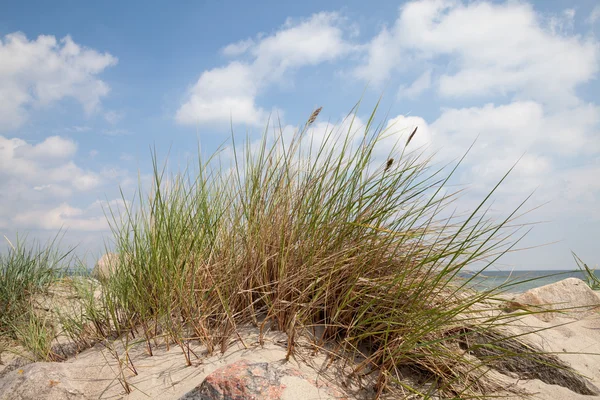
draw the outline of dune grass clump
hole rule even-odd
[[[591,268],[584,262],[574,253],[572,253],[579,270],[583,273],[585,281],[589,287],[593,290],[600,290],[600,278],[596,270]]]
[[[70,252],[61,252],[58,247],[58,235],[45,245],[35,242],[29,242],[18,238],[14,246],[7,238],[8,246],[7,252],[0,255],[0,339],[15,341],[30,351],[36,359],[48,360],[52,359],[51,343],[55,337],[55,333],[49,321],[43,316],[36,314],[36,297],[47,293],[50,285],[62,275],[63,269],[62,263],[69,256]]]
[[[447,185],[455,169],[436,168],[429,158],[418,152],[407,152],[404,141],[390,147],[391,130],[375,125],[375,112],[364,126],[358,127],[350,115],[345,132],[329,127],[325,133],[312,131],[313,115],[305,126],[291,136],[280,130],[240,149],[232,142],[231,163],[217,153],[205,160],[198,156],[198,165],[171,175],[154,160],[154,180],[150,196],[140,190],[136,200],[123,213],[110,213],[120,265],[104,285],[102,302],[107,316],[102,329],[118,333],[141,334],[150,354],[158,338],[180,346],[188,365],[190,361],[189,340],[200,340],[210,352],[225,351],[241,325],[254,324],[263,332],[272,328],[288,333],[288,356],[292,355],[299,334],[309,338],[317,349],[332,348],[335,356],[360,359],[353,366],[352,376],[374,376],[377,397],[386,390],[395,391],[397,397],[438,395],[444,398],[479,397],[500,388],[488,375],[490,363],[471,355],[463,343],[506,324],[502,317],[478,313],[476,305],[490,299],[504,288],[478,292],[467,290],[468,282],[457,279],[459,272],[476,263],[483,271],[510,248],[516,228],[510,222],[516,210],[497,223],[486,217],[486,205],[495,189],[474,209],[466,213],[453,212],[456,194]],[[494,361],[503,357],[503,352],[494,355]]]
[[[23,320],[28,319],[33,307],[31,303],[34,296],[46,292],[50,285],[57,277],[61,271],[60,262],[69,254],[60,254],[56,247],[56,238],[44,247],[36,242],[28,244],[23,240],[18,239],[15,246],[8,240],[8,251],[4,254],[0,254],[0,335],[14,336],[16,332],[13,328]]]

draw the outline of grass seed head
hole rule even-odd
[[[408,145],[411,141],[416,133],[418,128],[418,125],[409,136],[406,143],[406,146],[408,146]]]
[[[307,122],[308,125],[310,125],[315,122],[315,121],[322,109],[322,107],[320,107],[313,111]]]

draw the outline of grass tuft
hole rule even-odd
[[[591,268],[585,263],[574,253],[572,253],[575,260],[579,269],[584,275],[585,281],[589,287],[593,290],[600,290],[600,278],[596,270]]]
[[[131,340],[145,343],[149,356],[160,343],[179,347],[187,365],[191,365],[190,339],[200,341],[210,353],[225,352],[233,339],[243,341],[238,328],[253,323],[264,335],[269,328],[287,333],[288,358],[294,355],[298,338],[311,340],[313,346],[352,363],[351,376],[359,380],[370,377],[377,397],[388,391],[396,398],[439,396],[443,398],[471,398],[484,396],[502,388],[488,373],[494,365],[511,366],[519,355],[510,336],[496,334],[509,323],[499,310],[482,312],[481,303],[494,304],[495,296],[510,287],[509,283],[479,293],[468,288],[473,280],[516,244],[520,228],[513,223],[518,208],[498,222],[487,217],[487,205],[506,174],[474,210],[463,214],[452,211],[458,194],[447,185],[458,166],[437,169],[425,154],[405,150],[418,129],[414,129],[405,143],[389,144],[392,132],[375,123],[376,108],[365,126],[357,127],[351,113],[344,124],[348,130],[313,131],[320,108],[314,111],[303,128],[290,136],[281,129],[267,130],[260,141],[238,148],[232,139],[232,160],[230,164],[217,153],[207,159],[198,155],[198,164],[171,175],[153,156],[154,174],[150,195],[140,188],[133,202],[127,202],[124,211],[107,210],[114,235],[117,267],[102,283],[101,297],[95,298],[96,288],[85,282],[78,287],[83,306],[81,313],[62,322],[74,339],[91,326],[97,337],[120,336],[127,350]],[[130,390],[122,369],[136,370],[127,353],[123,358],[116,351],[125,390]],[[481,272],[459,281],[459,272],[476,265]],[[529,366],[546,365],[549,360],[542,355],[529,358]],[[41,278],[30,280],[42,289],[48,282]],[[30,259],[22,254],[4,265]]]
[[[35,296],[46,293],[51,283],[60,276],[63,270],[62,262],[69,256],[70,252],[62,255],[58,249],[58,235],[44,246],[36,242],[27,244],[25,240],[17,238],[15,246],[7,239],[9,248],[5,254],[0,254],[0,336],[5,336],[16,339],[18,334],[22,334],[22,326],[40,327],[33,314]]]

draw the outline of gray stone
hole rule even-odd
[[[6,364],[0,371],[0,378],[17,369],[19,369],[27,365],[32,363],[33,361],[24,357],[16,357]]]
[[[0,400],[29,400],[34,399],[57,400],[69,400],[86,399],[85,395],[79,390],[72,385],[67,368],[65,364],[57,363],[33,363],[11,371],[0,379]]]

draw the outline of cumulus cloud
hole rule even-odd
[[[104,215],[96,205],[82,208],[69,204],[83,195],[92,195],[112,178],[80,167],[73,160],[77,151],[77,144],[71,140],[60,136],[52,136],[36,144],[31,144],[20,138],[8,138],[0,135],[0,186],[3,190],[0,194],[0,229],[54,229],[66,228],[73,230],[102,230],[106,228]],[[123,174],[116,178],[123,179]]]
[[[263,109],[256,106],[255,99],[258,89],[251,66],[237,62],[234,62],[224,67],[203,72],[198,81],[190,91],[189,98],[178,110],[176,116],[176,121],[183,124],[222,123],[232,120],[236,122],[254,125],[260,124],[265,117],[266,113]]]
[[[234,43],[232,43],[224,47],[221,51],[224,55],[232,57],[239,56],[245,53],[252,47],[255,45],[255,41],[251,38]]]
[[[41,35],[36,40],[29,40],[23,33],[11,33],[0,39],[0,110],[0,131],[18,128],[26,121],[30,110],[37,107],[43,107],[65,98],[73,98],[79,102],[87,113],[93,112],[98,106],[102,97],[108,94],[110,87],[96,76],[106,69],[116,64],[118,60],[112,55],[83,47],[74,42],[69,35],[59,40],[52,36]]]
[[[35,209],[18,212],[13,218],[13,222],[22,227],[33,229],[39,229],[51,231],[57,231],[63,229],[67,229],[73,231],[89,231],[87,232],[107,231],[111,228],[104,212],[114,212],[117,216],[132,204],[128,201],[120,199],[115,199],[109,201],[99,200],[95,201],[85,208],[74,207],[65,202],[53,207],[43,207]]]
[[[315,14],[308,19],[297,22],[292,19],[288,19],[281,29],[274,34],[263,38],[250,48],[250,52],[255,58],[254,64],[266,78],[272,79],[272,75],[279,77],[289,69],[310,65],[316,65],[327,61],[331,61],[352,50],[353,46],[345,40],[343,25],[345,21],[338,13],[322,13]]]
[[[77,148],[76,144],[71,140],[56,136],[49,137],[40,143],[32,145],[21,139],[17,138],[10,139],[0,135],[0,182],[4,183],[8,180],[15,179],[37,184],[45,184],[49,181],[62,183],[69,187],[83,190],[95,187],[98,182],[98,176],[92,172],[84,170],[76,165],[71,159]]]
[[[562,210],[566,214],[597,207],[600,192],[595,185],[585,183],[598,168],[595,158],[600,150],[600,106],[577,95],[578,88],[597,77],[600,64],[600,43],[592,36],[583,36],[575,33],[575,10],[567,9],[551,14],[541,14],[526,2],[497,3],[488,1],[434,0],[410,1],[399,8],[398,16],[392,24],[385,26],[365,46],[364,60],[353,69],[353,75],[377,86],[416,76],[415,80],[399,87],[398,96],[401,100],[414,98],[426,90],[433,90],[442,106],[438,117],[425,120],[417,116],[398,115],[389,124],[399,128],[397,135],[389,140],[401,140],[416,126],[420,126],[414,144],[437,153],[436,159],[443,161],[458,160],[473,142],[474,147],[462,166],[458,181],[469,185],[476,192],[489,190],[516,161],[520,160],[509,180],[498,192],[505,205],[514,204],[536,189],[536,200],[553,202],[546,210]]]
[[[590,208],[600,197],[598,185],[585,184],[586,179],[592,181],[593,171],[598,171],[598,164],[591,167],[578,167],[571,164],[587,163],[600,149],[598,139],[600,120],[600,107],[592,104],[583,104],[579,107],[565,110],[559,113],[548,113],[542,104],[530,100],[502,105],[487,104],[477,107],[445,108],[437,118],[430,122],[415,116],[398,116],[389,121],[388,125],[396,135],[387,139],[391,143],[398,140],[402,143],[409,132],[415,127],[419,127],[412,145],[436,154],[436,160],[443,163],[458,160],[472,144],[472,150],[468,155],[461,168],[460,182],[469,186],[474,194],[483,195],[513,166],[517,163],[507,182],[497,192],[505,210],[517,204],[536,189],[535,199],[539,203],[551,201],[553,205],[546,210],[561,209],[566,213],[572,213],[580,209],[573,204],[586,204]]]
[[[444,97],[477,97],[499,95],[510,95],[522,98],[534,97],[545,103],[574,105],[578,102],[575,90],[577,86],[592,79],[598,70],[599,44],[592,39],[566,33],[574,15],[572,10],[567,10],[559,17],[551,18],[547,21],[540,17],[529,4],[518,2],[496,4],[489,2],[468,2],[445,0],[424,0],[411,2],[403,5],[393,26],[384,28],[367,46],[365,61],[354,70],[356,76],[377,84],[385,82],[392,74],[422,65],[423,61],[434,62],[450,57],[452,63],[444,62],[448,67],[436,80],[437,91]]]
[[[415,80],[411,85],[407,87],[403,85],[399,88],[398,93],[398,97],[416,97],[431,87],[431,80],[432,70],[428,69]]]
[[[49,230],[56,231],[68,227],[69,230],[82,231],[97,231],[108,230],[108,224],[106,218],[102,215],[90,216],[85,214],[87,210],[70,206],[66,203],[62,203],[57,207],[49,209],[43,209],[24,211],[16,214],[12,221],[24,228]]]
[[[29,161],[42,163],[65,159],[70,157],[77,151],[77,146],[73,141],[57,136],[52,136],[47,138],[42,142],[35,145],[24,144],[20,142],[13,141],[14,145],[13,149],[15,158],[21,158]]]
[[[501,105],[487,104],[483,106],[457,109],[449,108],[444,110],[432,125],[436,139],[450,153],[456,152],[452,149],[464,149],[475,139],[490,152],[511,154],[515,155],[525,151],[536,151],[561,157],[572,157],[583,154],[597,145],[597,128],[600,121],[600,107],[592,104],[585,104],[573,109],[566,109],[559,113],[548,113],[541,104],[531,101],[524,101]]]
[[[365,123],[361,117],[355,114],[349,114],[334,122],[328,122],[318,119],[303,132],[300,138],[300,143],[297,143],[299,128],[291,125],[287,125],[280,127],[271,126],[271,131],[267,132],[267,147],[274,146],[273,158],[281,160],[284,155],[288,157],[288,161],[295,162],[301,168],[312,166],[319,158],[319,162],[325,162],[323,154],[339,155],[341,151],[353,152],[348,149],[343,149],[343,144],[349,137],[353,139],[347,143],[353,149],[360,144],[365,127]],[[225,166],[226,174],[236,174],[240,172],[235,165],[245,165],[249,157],[259,154],[264,143],[262,138],[257,138],[248,144],[238,144],[235,149],[231,146],[227,146],[221,149],[218,158],[218,166]],[[293,145],[295,152],[292,157],[289,152]]]
[[[176,113],[176,121],[182,124],[226,124],[230,122],[254,125],[262,125],[270,112],[256,104],[256,96],[268,86],[285,80],[290,72],[298,68],[335,60],[353,49],[344,36],[343,20],[339,14],[322,12],[300,21],[288,20],[278,31],[269,35],[260,35],[255,39],[249,39],[226,46],[221,53],[230,56],[246,56],[250,59],[244,62],[236,60],[223,67],[214,68],[203,72],[196,83],[189,91],[186,99]]]
[[[594,24],[598,21],[600,20],[600,5],[596,5],[592,10],[589,16],[586,20],[586,22],[590,24]]]
[[[386,136],[380,148],[390,150],[396,145],[396,150],[401,149],[397,146],[406,144],[410,136],[416,128],[417,131],[408,144],[407,151],[423,149],[430,145],[431,141],[431,133],[428,125],[423,118],[416,116],[407,116],[399,115],[389,120],[386,127]]]

